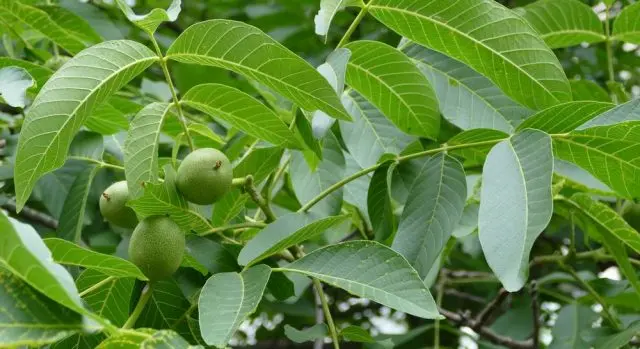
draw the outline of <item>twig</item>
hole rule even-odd
[[[440,278],[437,285],[437,289],[436,302],[438,307],[441,307],[442,304],[447,277],[446,273],[442,269],[439,274]],[[436,319],[434,323],[434,349],[440,349],[440,319]]]
[[[328,304],[326,297],[322,288],[322,285],[319,280],[313,279],[314,288],[316,291],[321,301],[322,306],[324,313],[325,318],[326,318],[329,329],[330,334],[332,338],[334,349],[340,349],[339,344],[338,335]]]
[[[474,325],[472,329],[477,332],[480,328],[486,325],[489,319],[493,313],[497,310],[507,297],[510,294],[503,288],[501,288],[497,296],[477,315],[474,321]]]
[[[30,221],[34,222],[54,230],[58,229],[58,221],[54,218],[46,214],[31,208],[25,206],[18,214],[16,205],[14,201],[9,201],[1,205],[2,208]]]
[[[212,234],[219,234],[228,230],[236,230],[250,228],[265,228],[266,224],[259,222],[244,222],[246,223],[233,224],[225,226],[219,227],[214,228],[206,232],[199,234],[201,236],[206,236]]]
[[[487,302],[484,298],[477,296],[451,288],[445,290],[444,294],[450,296],[458,298],[463,300],[467,300],[472,302],[484,304]]]
[[[531,340],[519,341],[496,333],[487,327],[480,327],[477,332],[480,336],[495,344],[504,346],[511,349],[532,349],[533,345]],[[441,308],[439,312],[452,322],[461,325],[473,328],[475,324],[473,320],[463,315],[457,314]]]
[[[606,254],[604,249],[597,249],[599,250],[580,252],[575,254],[574,258],[579,260],[588,259],[592,259],[596,261],[611,261],[615,260],[615,257]],[[571,256],[569,255],[561,255],[546,255],[535,257],[530,264],[530,267],[541,264],[550,263],[558,263],[567,261]],[[629,258],[630,263],[636,266],[640,267],[640,260]]]
[[[244,188],[251,198],[265,214],[267,223],[270,223],[276,220],[277,218],[275,214],[272,210],[268,203],[262,196],[254,185],[253,176],[250,175],[245,178],[245,184]]]
[[[325,320],[324,319],[324,314],[322,305],[322,301],[318,292],[314,289],[314,298],[316,306],[315,307],[315,320],[317,324],[323,324]],[[314,342],[314,349],[323,349],[324,345],[324,338],[317,338]]]
[[[532,340],[534,349],[539,349],[540,325],[540,309],[538,287],[537,283],[535,280],[531,282],[530,288],[531,302],[533,318],[533,329]]]

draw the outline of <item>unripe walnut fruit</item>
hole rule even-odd
[[[133,229],[137,224],[138,220],[136,215],[132,208],[125,206],[129,198],[129,193],[126,181],[121,181],[113,184],[102,193],[99,203],[100,211],[103,217],[112,224],[125,228],[129,228]]]
[[[216,149],[210,148],[203,148],[194,151],[184,158],[177,171],[177,187],[180,192],[188,201],[202,205],[208,205],[214,203],[227,193],[232,186],[233,172],[231,164],[228,158],[223,153]]]
[[[164,216],[151,216],[142,220],[135,229],[131,237],[128,251],[130,260],[148,277],[150,281],[154,281],[166,279],[173,275],[180,265],[184,256],[185,244],[185,234],[182,230],[171,218]]]

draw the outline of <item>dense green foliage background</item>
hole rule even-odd
[[[0,159],[0,203],[5,212],[0,219],[0,346],[28,345],[58,348],[124,347],[201,345],[264,348],[330,348],[332,327],[325,319],[330,310],[343,348],[639,348],[640,315],[640,207],[635,202],[640,196],[640,3],[633,1],[523,0],[497,1],[506,8],[476,16],[466,29],[470,36],[509,17],[487,42],[511,35],[509,45],[487,54],[444,28],[476,3],[448,0],[416,2],[444,3],[458,8],[428,17],[446,24],[431,30],[427,23],[386,13],[385,7],[420,7],[407,0],[376,0],[363,18],[358,5],[337,11],[326,36],[316,35],[319,0],[188,0],[176,20],[158,21],[154,40],[110,1],[0,0]],[[144,275],[126,259],[130,230],[108,224],[99,213],[98,200],[103,190],[117,180],[129,180],[133,207],[140,216],[167,214],[188,231],[186,259],[172,279],[155,284],[144,307],[136,308],[146,283]],[[192,146],[220,148],[231,159],[239,185],[214,206],[190,206],[173,187],[176,167]],[[85,89],[99,89],[87,81],[120,64],[130,68],[108,84],[105,101],[74,110],[63,103]],[[188,28],[211,18],[243,22],[214,22],[222,27],[237,25],[247,32],[222,40],[214,25]],[[169,8],[172,1],[138,1],[133,8],[138,15]],[[258,57],[234,57],[234,43],[259,52]],[[270,42],[254,26],[289,50],[258,51]],[[93,51],[89,48],[106,40],[133,40]],[[226,51],[232,56],[226,64],[206,56]],[[187,117],[182,125],[181,111],[171,107],[177,97]],[[328,302],[323,312],[317,288],[323,289]],[[513,51],[532,52],[529,56],[503,58]],[[318,254],[286,264],[327,245]],[[155,47],[169,58],[157,61]],[[445,318],[436,321],[436,302]],[[366,288],[382,277],[384,285]],[[92,71],[79,63],[96,64]],[[238,305],[236,313],[223,310]]]

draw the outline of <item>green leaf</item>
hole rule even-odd
[[[123,112],[122,112],[109,103],[103,103],[95,109],[85,121],[85,126],[92,131],[105,135],[112,135],[129,128],[129,121]],[[113,103],[118,101],[110,101]]]
[[[357,326],[351,325],[344,328],[340,331],[340,336],[349,341],[353,342],[370,343],[374,343],[375,339],[371,335],[368,330],[362,329],[364,328]]]
[[[150,289],[152,293],[149,301],[136,322],[136,328],[170,329],[175,331],[185,338],[192,338],[188,322],[188,316],[195,311],[196,304],[191,304],[183,294],[177,282],[172,279],[155,282]]]
[[[340,127],[345,144],[350,153],[361,168],[366,168],[375,165],[384,154],[398,154],[414,141],[415,137],[410,136],[399,130],[388,120],[384,116],[380,111],[354,90],[343,93],[342,99],[344,106],[353,118],[353,122],[340,121]]]
[[[318,66],[317,70],[330,84],[334,89],[339,96],[344,92],[347,64],[351,56],[351,51],[345,48],[338,48],[327,57],[326,62]],[[311,116],[313,136],[318,139],[323,138],[334,123],[336,119],[332,118],[322,111],[315,111]]]
[[[2,311],[0,318],[0,331],[2,335],[0,339],[0,347],[18,347],[23,346],[38,347],[55,342],[84,329],[82,316],[50,300],[24,282],[16,276],[3,269],[0,269],[0,304]]]
[[[320,9],[314,18],[315,28],[315,33],[326,38],[332,22],[336,14],[347,7],[352,6],[362,7],[364,4],[362,0],[321,0],[320,5]]]
[[[68,337],[61,341],[55,343],[49,348],[54,349],[94,349],[107,337],[101,333],[96,334],[78,334]]]
[[[18,67],[22,68],[27,71],[36,82],[33,86],[32,89],[37,92],[43,86],[53,73],[52,71],[44,67],[31,62],[8,57],[0,57],[0,68],[13,67]]]
[[[209,272],[213,274],[224,272],[241,270],[237,264],[236,259],[237,254],[233,254],[220,244],[203,237],[195,236],[189,236],[187,240],[187,252],[191,255],[201,264],[206,267]]]
[[[578,127],[577,130],[582,130],[593,127],[600,126],[609,126],[628,121],[640,121],[640,99],[635,99],[617,106],[608,111],[601,114]]]
[[[156,215],[164,215],[168,214],[180,227],[186,231],[194,231],[198,233],[205,233],[213,228],[207,220],[199,213],[190,209],[189,204],[177,190],[175,182],[176,180],[176,173],[170,165],[164,167],[165,174],[164,183],[153,184],[149,183],[145,184],[143,195],[139,198],[129,201],[128,206],[132,207],[138,215],[143,218]]]
[[[464,0],[453,3],[437,1],[427,3],[391,0],[373,0],[367,4],[368,10],[373,16],[399,34],[421,45],[445,54],[466,64],[491,80],[511,98],[533,109],[540,109],[571,100],[571,91],[566,77],[558,60],[552,52],[524,19],[493,0]],[[510,29],[505,34],[505,27]]]
[[[60,6],[50,5],[41,5],[37,7],[46,12],[49,17],[59,26],[65,30],[69,34],[74,36],[88,46],[102,42],[102,38],[84,18]]]
[[[629,326],[629,327],[622,331],[614,335],[609,336],[596,340],[594,347],[594,349],[617,349],[627,344],[636,336],[640,333],[640,321],[636,321]]]
[[[60,304],[85,315],[89,312],[84,308],[71,276],[65,268],[53,261],[51,253],[33,227],[10,218],[0,211],[0,252],[0,263],[13,274],[19,277],[38,291]]]
[[[599,227],[599,231],[610,234],[618,239],[637,252],[640,252],[640,234],[633,228],[617,213],[605,204],[594,200],[586,194],[579,193],[574,195],[568,200],[564,200],[582,212],[594,223]]]
[[[343,179],[346,167],[345,159],[337,139],[332,135],[327,135],[324,140],[323,149],[323,158],[314,170],[308,164],[302,152],[293,152],[289,173],[296,196],[302,204],[309,202],[326,189]],[[311,210],[325,215],[337,215],[340,211],[343,199],[343,189],[340,188],[329,195],[314,206]]]
[[[621,196],[630,198],[640,196],[640,171],[640,122],[627,122],[611,126],[595,127],[580,131],[574,131],[562,137],[554,137],[554,153],[556,157],[573,163],[586,170]]]
[[[495,146],[489,154],[483,168],[480,210],[479,215],[479,236],[483,251],[488,264],[506,289],[511,292],[517,291],[526,283],[529,269],[529,254],[536,239],[549,222],[553,212],[552,190],[551,186],[553,173],[553,158],[551,138],[542,131],[528,129],[521,132]]]
[[[475,203],[469,203],[465,206],[461,217],[456,227],[452,233],[453,236],[457,238],[463,238],[472,234],[477,231],[478,227],[479,219],[479,204]]]
[[[262,297],[272,270],[267,265],[258,265],[239,273],[226,273],[216,274],[207,280],[201,292],[199,300],[199,321],[203,339],[207,344],[219,347],[225,347],[242,322],[255,311]]]
[[[78,175],[69,189],[69,193],[64,202],[62,213],[59,220],[59,225],[57,235],[69,241],[80,242],[85,218],[85,211],[92,183],[95,176],[100,169],[98,165],[89,165]]]
[[[132,122],[125,141],[125,175],[128,185],[130,198],[133,199],[140,197],[144,191],[144,184],[150,183],[155,184],[158,182],[158,174],[159,170],[158,161],[158,152],[160,135],[165,119],[170,113],[173,105],[166,103],[151,103],[142,109],[135,117]]]
[[[590,80],[569,80],[570,83],[574,102],[575,101],[588,101],[611,102],[611,98],[606,90],[599,85],[595,82]]]
[[[143,274],[135,265],[128,261],[115,256],[100,253],[86,249],[68,241],[56,238],[49,238],[44,240],[44,242],[51,252],[53,260],[57,263],[68,265],[72,265],[95,270],[108,276],[113,276],[118,278],[129,277],[137,278],[141,280],[148,280]]]
[[[35,85],[35,81],[25,68],[11,66],[11,67],[0,68],[0,97],[10,106],[18,108],[23,108],[27,105],[28,101],[26,94],[28,89]]]
[[[216,203],[213,210],[212,221],[212,226],[223,226],[228,223],[239,214],[240,214],[245,207],[245,205],[249,199],[248,194],[242,193],[239,189],[233,188]]]
[[[87,161],[76,159],[70,159],[63,167],[51,173],[48,173],[39,180],[34,189],[33,196],[42,203],[54,218],[58,219],[62,215],[64,203],[71,187],[77,177],[88,165]]]
[[[199,345],[195,346],[190,345],[187,341],[178,334],[173,331],[167,330],[156,331],[147,329],[139,329],[135,331],[131,330],[111,336],[97,346],[97,349],[136,349],[140,348],[145,349],[173,349],[177,348],[194,349],[202,349],[203,347]]]
[[[90,308],[99,315],[105,318],[118,327],[123,326],[129,316],[129,310],[128,305],[130,302],[135,280],[132,278],[113,278],[101,286],[85,295],[83,299]],[[77,277],[76,284],[80,291],[85,291],[96,284],[105,280],[108,276],[95,269],[86,269]]]
[[[451,147],[462,146],[474,143],[481,143],[485,144],[472,147],[455,150],[456,149],[450,151],[451,155],[461,156],[467,160],[464,164],[477,165],[481,165],[484,161],[487,155],[493,146],[500,141],[508,137],[506,133],[500,131],[488,129],[472,129],[474,130],[464,131],[453,137],[447,142]]]
[[[550,133],[564,133],[572,131],[614,107],[614,104],[605,102],[585,101],[575,101],[554,106],[543,110],[532,116],[521,124],[518,128],[519,131],[529,128],[536,129]]]
[[[59,70],[52,77],[45,85],[31,107],[26,117],[20,136],[17,153],[15,171],[16,200],[18,209],[22,209],[37,180],[45,174],[62,166],[65,160],[66,154],[73,137],[95,108],[95,107],[158,59],[150,50],[141,44],[131,41],[111,41],[96,45],[82,52],[68,62]]]
[[[62,28],[44,11],[37,8],[19,2],[14,0],[0,0],[0,23],[3,23],[6,27],[13,28],[22,28],[23,26],[40,34],[73,55],[77,54],[86,47],[82,41]]]
[[[278,218],[275,222],[271,223],[263,229],[251,240],[242,249],[238,257],[238,263],[241,265],[253,265],[272,255],[277,253],[287,248],[298,244],[319,235],[330,228],[344,221],[348,216],[342,216],[324,217],[313,212],[306,213],[291,213]]]
[[[640,25],[638,22],[638,17],[640,14],[640,3],[635,3],[624,8],[617,17],[613,26],[613,39],[638,44],[640,44]]]
[[[275,145],[293,148],[300,148],[288,127],[273,111],[246,93],[228,86],[217,84],[202,84],[194,87],[187,92],[182,99],[181,103],[217,118],[224,120],[236,128],[256,138],[265,140]]]
[[[104,153],[104,138],[99,134],[86,131],[81,131],[74,138],[70,147],[68,155],[70,159],[81,160],[87,162],[102,161]]]
[[[373,241],[352,241],[329,246],[316,250],[309,254],[280,269],[283,271],[301,273],[329,284],[343,289],[359,297],[367,298],[386,306],[419,317],[431,319],[440,318],[435,302],[419,276],[406,260],[399,254],[385,246]]]
[[[145,349],[173,349],[177,348],[198,349],[203,349],[203,347],[199,345],[193,346],[176,332],[167,330],[162,330],[157,332],[156,332],[149,338],[143,341],[140,348]]]
[[[178,17],[181,11],[181,0],[173,0],[167,10],[157,8],[153,8],[148,14],[142,15],[138,15],[128,6],[124,0],[116,0],[117,4],[124,14],[126,15],[127,19],[146,32],[151,35],[157,30],[158,26],[164,22],[174,22]]]
[[[581,331],[592,328],[593,323],[597,320],[598,316],[589,307],[575,303],[564,306],[559,314],[552,331],[553,340],[548,349],[581,349],[589,347],[589,344],[581,337]]]
[[[326,337],[328,334],[328,328],[324,323],[320,323],[305,329],[299,330],[289,325],[284,325],[284,332],[286,337],[292,341],[296,343],[302,343],[312,341]]]
[[[139,330],[131,334],[130,332],[120,333],[110,336],[98,345],[95,349],[137,349],[141,348],[142,344],[146,339],[151,337],[150,333],[154,333],[156,331],[151,330],[143,332]]]
[[[342,106],[335,92],[323,77],[305,61],[255,27],[239,22],[227,20],[209,20],[191,26],[177,38],[167,52],[167,58],[186,63],[194,63],[219,67],[231,70],[263,84],[290,99],[304,109],[310,111],[321,110],[329,115],[338,119],[351,120]]]
[[[480,128],[493,129],[505,132],[511,133],[518,124],[532,114],[531,110],[520,105],[505,95],[493,82],[462,63],[449,57],[406,40],[400,43],[400,49],[410,57],[430,82],[434,89],[439,101],[440,111],[447,120],[464,130]]]
[[[442,153],[435,156],[425,163],[423,168],[417,175],[410,190],[411,194],[406,202],[392,246],[394,250],[403,255],[416,270],[421,278],[425,278],[447,242],[461,217],[464,209],[467,193],[465,172],[461,164],[453,158]]]
[[[537,30],[541,37],[550,48],[562,48],[580,45],[582,43],[597,43],[605,41],[606,37],[603,32],[603,27],[602,23],[594,11],[591,7],[578,0],[566,0],[562,1],[548,0],[539,0],[520,9],[524,18]]]
[[[364,220],[363,224],[363,228],[366,228],[370,227],[370,220],[368,215],[367,202],[368,189],[370,186],[371,178],[371,174],[367,174],[347,183],[344,187],[344,200],[346,204],[350,204],[357,210],[356,214],[360,216],[360,218]],[[343,153],[346,163],[345,176],[350,176],[364,169],[357,164],[352,155],[345,151]]]
[[[394,48],[383,43],[372,41],[356,41],[348,44],[344,47],[352,51],[352,57],[348,63],[346,79],[348,84],[375,106],[392,122],[401,130],[409,134],[428,138],[435,139],[439,132],[440,118],[436,96],[429,82],[409,58]]]
[[[392,190],[391,186],[393,173],[396,166],[395,164],[389,164],[378,168],[373,174],[368,191],[367,200],[368,215],[370,218],[375,240],[384,244],[394,234],[396,227],[396,220],[393,211],[393,206],[391,194]]]
[[[284,150],[278,147],[266,147],[264,148],[255,148],[244,157],[240,161],[234,168],[233,171],[235,177],[245,177],[252,174],[255,183],[260,183],[264,180],[279,166]]]

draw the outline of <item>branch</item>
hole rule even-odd
[[[535,280],[531,282],[530,290],[531,300],[533,319],[533,332],[532,336],[533,346],[534,349],[539,349],[540,324],[540,306],[538,296],[538,286]]]
[[[533,349],[533,344],[532,340],[520,341],[495,333],[495,332],[487,327],[480,327],[477,332],[482,337],[495,344],[504,346],[511,349]],[[451,321],[459,325],[473,328],[475,325],[475,321],[464,315],[457,314],[441,308],[439,310],[441,314]]]
[[[46,214],[31,208],[25,206],[18,214],[16,205],[14,201],[9,201],[1,205],[2,208],[15,214],[25,219],[41,225],[52,229],[57,231],[58,225],[58,221],[54,218]]]
[[[266,222],[270,223],[276,220],[277,218],[275,214],[272,210],[268,203],[260,193],[254,185],[254,181],[253,176],[249,175],[245,178],[244,190],[248,193],[251,198],[259,207],[264,213],[266,217]]]
[[[477,332],[480,328],[485,326],[491,316],[497,309],[502,304],[509,294],[504,288],[501,288],[498,294],[493,301],[490,302],[476,317],[474,321],[475,325],[471,328]]]

